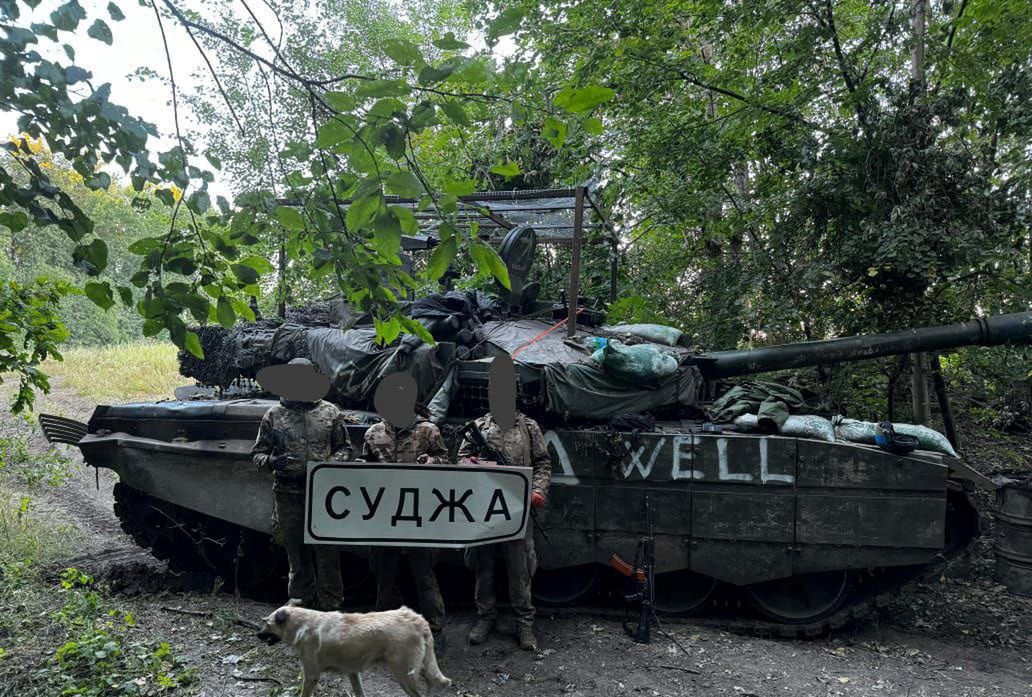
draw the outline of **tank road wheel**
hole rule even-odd
[[[750,601],[761,613],[774,620],[788,624],[805,624],[830,615],[840,607],[848,594],[849,576],[846,570],[805,574],[754,584],[746,587],[745,592]]]
[[[706,607],[717,585],[716,579],[685,569],[681,570],[657,574],[655,578],[655,608],[658,614],[672,616],[685,616],[694,614]]]
[[[595,564],[585,564],[576,566],[549,570],[539,568],[534,576],[532,585],[533,597],[537,604],[554,607],[574,604],[591,596],[595,592],[597,580],[597,568]]]

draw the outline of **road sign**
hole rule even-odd
[[[313,462],[307,467],[305,543],[320,544],[460,548],[521,538],[525,535],[529,513],[531,469],[523,467]]]

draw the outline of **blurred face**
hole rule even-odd
[[[286,400],[304,402],[316,402],[324,398],[329,391],[330,381],[328,377],[320,373],[310,364],[291,364],[266,366],[258,372],[257,379],[260,385],[267,391]]]
[[[404,428],[410,426],[416,419],[415,408],[418,389],[414,378],[406,373],[394,373],[382,379],[378,386],[374,396],[374,405],[379,416],[396,428]]]
[[[515,426],[516,416],[516,393],[517,389],[515,367],[511,359],[507,354],[494,357],[489,370],[489,406],[492,417],[503,429],[508,430]]]

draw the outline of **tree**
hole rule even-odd
[[[108,20],[118,22],[124,15],[115,3],[108,4],[105,15],[91,18],[77,0],[69,0],[41,18],[35,0],[0,1],[0,110],[20,112],[19,129],[43,141],[55,156],[64,158],[90,189],[107,189],[112,179],[104,167],[116,164],[138,192],[153,185],[155,195],[171,210],[168,231],[135,241],[129,249],[141,259],[127,286],[100,279],[108,264],[108,245],[95,231],[95,222],[44,170],[33,155],[8,146],[14,166],[24,171],[25,183],[16,181],[6,162],[0,165],[0,222],[17,234],[29,223],[58,226],[75,244],[72,256],[76,266],[97,280],[86,283],[86,296],[104,308],[118,299],[140,312],[145,336],[167,330],[173,342],[200,357],[203,348],[186,321],[233,323],[238,316],[253,318],[245,297],[259,295],[261,276],[273,268],[257,251],[261,242],[280,241],[290,257],[310,259],[309,278],[329,278],[353,305],[374,315],[381,340],[391,342],[404,330],[431,339],[421,325],[394,313],[398,292],[416,283],[401,267],[398,256],[400,235],[417,231],[412,210],[388,203],[386,193],[416,198],[439,219],[440,243],[426,269],[427,279],[439,277],[461,248],[469,249],[476,264],[507,284],[506,269],[492,248],[457,227],[457,196],[471,186],[471,179],[444,172],[433,182],[420,165],[417,142],[435,131],[456,126],[473,129],[476,107],[505,99],[492,93],[512,83],[513,71],[498,71],[489,53],[468,51],[469,46],[448,32],[432,42],[440,54],[428,57],[410,40],[398,37],[384,44],[390,62],[374,70],[346,73],[312,72],[302,59],[286,55],[242,0],[268,58],[169,0],[148,2],[163,35],[174,27],[189,34],[205,57],[219,93],[226,90],[198,37],[213,41],[289,85],[289,98],[305,106],[308,123],[276,151],[278,186],[245,191],[232,205],[220,199],[214,209],[207,188],[213,177],[178,124],[179,93],[174,61],[165,47],[176,127],[176,145],[152,159],[147,141],[156,130],[110,101],[110,85],[92,86],[89,71],[76,64],[70,33],[90,19],[89,37],[110,44],[115,38]],[[512,31],[520,16],[501,12],[487,28],[492,41]],[[11,314],[0,330],[10,340],[27,332],[21,317]],[[13,369],[35,370],[38,351],[12,358]],[[301,204],[297,207],[278,203],[279,191]],[[206,162],[218,168],[218,157],[209,153]]]
[[[603,83],[617,92],[604,111],[608,147],[597,155],[614,196],[610,199],[642,236],[629,249],[628,263],[637,269],[617,310],[650,315],[691,329],[709,346],[727,346],[749,341],[785,341],[954,320],[976,313],[1029,307],[1029,228],[1022,211],[1029,194],[1029,166],[1020,156],[1029,143],[1028,101],[1005,96],[1026,94],[1032,85],[1028,48],[1032,25],[1027,3],[922,5],[927,9],[924,58],[913,38],[913,0],[862,4],[821,0],[794,0],[729,6],[724,2],[660,3],[645,0],[612,5],[604,14],[589,4],[522,2],[527,18],[515,38],[524,58],[537,61],[544,75],[570,70],[572,84]]]

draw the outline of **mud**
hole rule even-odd
[[[501,633],[475,648],[464,640],[474,618],[468,608],[452,611],[446,631],[447,645],[439,657],[442,668],[456,683],[445,694],[457,697],[564,695],[574,696],[621,695],[643,696],[720,695],[739,697],[785,695],[929,696],[936,695],[1032,695],[1032,600],[1009,595],[992,579],[991,537],[983,537],[973,546],[970,558],[949,568],[939,584],[914,586],[901,595],[883,616],[812,641],[793,641],[738,635],[695,621],[667,622],[654,630],[654,642],[646,647],[629,641],[618,621],[582,612],[544,613],[538,620],[539,650],[536,655],[518,650],[512,637]],[[137,618],[140,635],[169,640],[198,672],[199,682],[184,694],[224,696],[296,694],[298,666],[286,647],[265,645],[254,638],[255,624],[276,606],[220,593],[215,579],[178,575],[137,547],[123,534],[111,508],[112,474],[103,471],[97,491],[93,471],[81,468],[68,484],[38,497],[49,514],[78,526],[84,533],[83,549],[54,567],[76,566],[89,572]],[[39,408],[77,418],[87,417],[93,406],[57,389]],[[400,696],[403,692],[378,669],[366,676],[368,695]],[[331,675],[322,682],[315,695],[344,695],[344,683]],[[1031,440],[1009,446],[1017,452],[1026,452]],[[33,436],[32,448],[47,447],[38,436]]]

